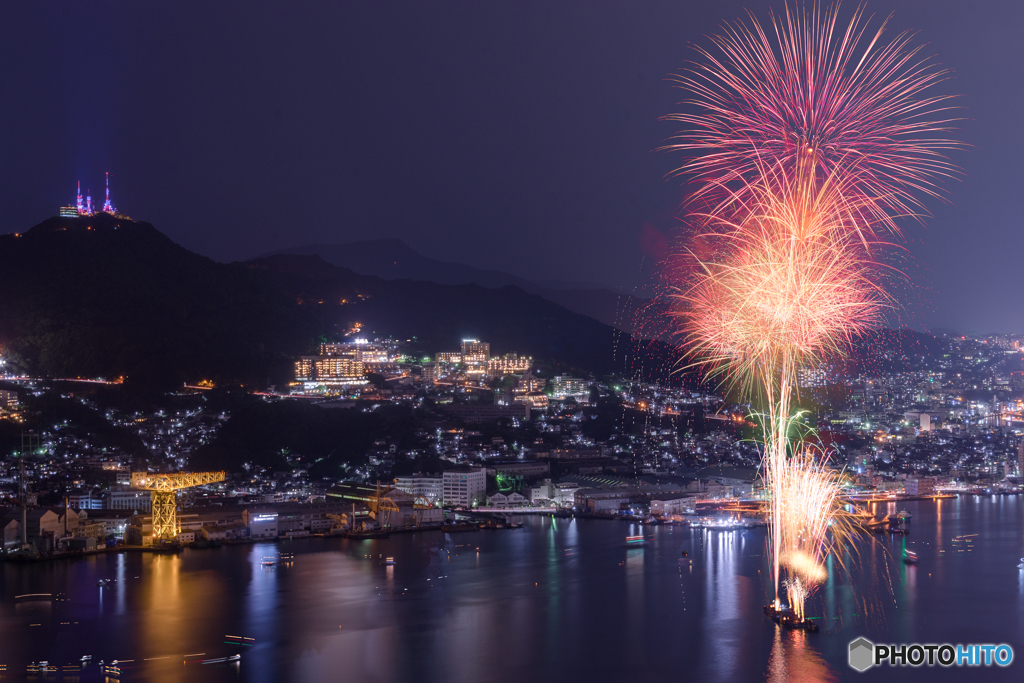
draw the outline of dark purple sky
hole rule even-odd
[[[675,159],[652,151],[673,131],[657,117],[674,109],[679,96],[662,78],[689,59],[688,45],[749,8],[762,16],[783,2],[602,1],[568,2],[424,2],[340,2],[8,2],[0,4],[0,136],[0,205],[5,209],[3,232],[24,230],[72,200],[77,178],[100,197],[103,171],[111,171],[115,203],[134,217],[151,222],[182,245],[219,260],[245,259],[283,246],[397,236],[426,255],[513,272],[530,278],[596,281],[627,289],[641,279],[643,225],[671,231],[682,194],[676,182],[662,179]],[[1019,286],[1024,240],[1018,201],[1024,172],[1022,101],[1024,4],[1009,2],[916,1],[870,2],[869,11],[894,14],[893,29],[913,29],[957,78],[946,87],[967,106],[961,137],[973,147],[957,157],[967,179],[950,187],[952,204],[936,204],[927,227],[907,226],[919,295],[908,300],[908,322],[933,328],[1024,332]]]

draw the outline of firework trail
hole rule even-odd
[[[740,387],[746,395],[758,394],[767,408],[763,417],[766,484],[773,493],[770,509],[773,577],[776,587],[788,536],[785,524],[799,522],[784,501],[799,478],[793,470],[807,461],[789,458],[792,406],[798,369],[844,349],[856,334],[876,326],[888,301],[880,284],[880,268],[869,257],[863,241],[847,225],[849,204],[832,183],[821,183],[816,193],[806,193],[785,173],[763,168],[760,181],[746,188],[742,217],[734,220],[714,215],[703,216],[706,228],[697,239],[710,247],[707,256],[692,255],[694,276],[679,284],[673,295],[687,350],[702,364]]]
[[[781,566],[790,574],[785,585],[799,615],[807,596],[824,577],[823,557],[848,537],[848,526],[838,525],[838,480],[793,436],[793,401],[799,368],[844,352],[854,337],[878,325],[889,300],[883,285],[888,274],[880,258],[898,234],[897,220],[922,213],[921,198],[938,195],[937,182],[955,171],[943,154],[958,144],[941,136],[953,120],[946,117],[946,98],[929,96],[926,91],[947,76],[921,57],[906,33],[884,43],[883,26],[870,34],[861,8],[845,28],[838,23],[838,6],[824,10],[815,4],[812,10],[788,10],[765,28],[751,16],[749,24],[736,23],[711,39],[718,53],[697,48],[704,60],[677,80],[691,95],[690,112],[665,117],[688,126],[665,148],[690,154],[678,171],[693,180],[690,221],[695,231],[683,259],[686,266],[671,295],[681,327],[682,344],[691,357],[765,406],[763,422],[765,480],[770,493],[771,550],[777,603]]]

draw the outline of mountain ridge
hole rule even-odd
[[[386,237],[345,243],[304,245],[280,249],[264,254],[256,259],[281,254],[308,255],[315,254],[328,262],[364,275],[371,275],[387,280],[405,279],[451,285],[474,284],[494,289],[510,285],[516,286],[530,293],[537,294],[574,312],[586,315],[630,334],[640,334],[642,327],[639,321],[650,301],[630,294],[622,294],[605,287],[584,283],[571,283],[551,280],[540,283],[512,274],[424,256],[400,239]]]
[[[23,233],[0,235],[0,269],[9,279],[0,303],[0,345],[13,364],[35,374],[53,377],[127,376],[131,379],[168,388],[203,378],[262,386],[290,380],[292,358],[314,352],[321,341],[340,338],[358,321],[366,331],[412,340],[427,353],[457,347],[462,336],[478,336],[491,342],[494,354],[515,351],[597,373],[630,372],[634,366],[652,369],[661,361],[640,359],[650,347],[663,356],[667,348],[635,341],[618,330],[512,285],[499,288],[384,279],[359,274],[314,256],[279,255],[245,262],[219,263],[181,247],[150,224],[101,214],[92,217],[50,218]]]

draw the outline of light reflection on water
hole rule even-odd
[[[830,557],[830,577],[808,604],[823,631],[815,634],[779,630],[760,611],[769,599],[764,530],[723,531],[677,527],[642,527],[621,522],[528,518],[523,530],[396,535],[384,540],[308,539],[184,552],[181,556],[128,554],[0,568],[0,664],[23,665],[28,661],[70,662],[87,653],[98,659],[136,659],[131,681],[445,681],[621,681],[647,677],[715,681],[828,681],[849,679],[846,645],[861,634],[876,642],[978,642],[1006,642],[1020,647],[1024,610],[1024,572],[1015,567],[1024,553],[1024,505],[1015,498],[906,503],[914,518],[906,544],[922,558],[916,568],[899,563],[904,539],[880,535],[863,542],[850,579]],[[185,664],[182,655],[221,656],[241,651],[240,666]],[[67,592],[70,602],[14,601],[15,594]],[[954,536],[978,533],[970,552],[952,553]],[[903,680],[899,669],[872,670],[872,680]],[[294,551],[294,562],[263,566],[263,558]],[[646,547],[626,547],[625,537],[640,534],[649,538]],[[929,678],[955,680],[959,671],[935,668]],[[1010,680],[1007,670],[986,670],[986,680]],[[248,637],[251,648],[223,642],[227,636]],[[118,579],[101,588],[98,579]]]

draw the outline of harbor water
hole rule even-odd
[[[186,551],[178,555],[113,553],[79,559],[0,566],[0,680],[21,680],[30,664],[44,661],[58,670],[37,674],[41,680],[103,680],[98,662],[117,668],[121,681],[251,681],[470,682],[679,680],[688,681],[857,681],[954,680],[1018,681],[1024,674],[1024,661],[1005,668],[879,667],[860,675],[847,666],[848,643],[861,635],[876,643],[1008,643],[1024,659],[1024,535],[1024,499],[1015,496],[967,497],[876,506],[878,513],[910,512],[908,536],[867,536],[849,556],[829,559],[830,576],[809,602],[808,614],[821,626],[818,633],[782,630],[761,613],[770,598],[765,529],[723,530],[525,516],[523,529],[456,533],[420,532],[373,540],[307,539]],[[915,566],[900,561],[904,544],[920,558]],[[646,544],[626,543],[626,537],[644,535]]]

